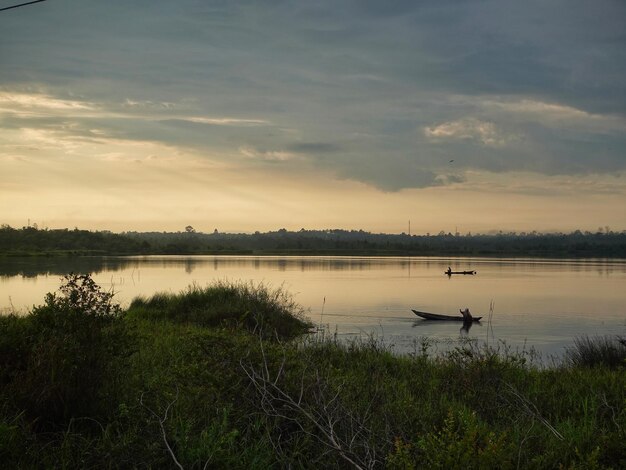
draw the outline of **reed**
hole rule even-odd
[[[626,368],[626,337],[614,336],[607,335],[594,337],[584,336],[575,338],[574,342],[574,346],[567,349],[565,357],[566,361],[573,366],[580,367],[588,367],[603,366],[611,368]]]

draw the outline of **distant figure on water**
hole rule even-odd
[[[470,322],[470,324],[473,320],[473,318],[470,312],[469,308],[465,308],[464,310],[460,309],[460,312],[463,316],[464,323],[466,322]]]
[[[446,274],[450,276],[452,273],[451,267],[449,266],[446,272]]]

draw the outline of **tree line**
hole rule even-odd
[[[459,256],[617,257],[626,258],[626,231],[614,232],[607,229],[595,232],[547,233],[518,233],[472,234],[462,235],[441,232],[435,235],[418,235],[373,233],[360,230],[345,230],[341,229],[289,231],[283,228],[276,231],[246,233],[198,233],[189,226],[182,232],[125,232],[117,234],[107,231],[91,231],[75,229],[38,229],[33,227],[13,228],[4,224],[0,229],[0,254],[5,256],[36,255],[126,255],[149,254],[254,254],[335,255]]]

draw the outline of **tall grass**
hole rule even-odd
[[[303,308],[296,303],[288,292],[282,288],[273,289],[265,285],[221,280],[206,287],[201,287],[194,284],[179,294],[159,293],[147,298],[135,298],[129,308],[129,313],[146,319],[171,321],[194,324],[207,327],[241,327],[267,338],[289,339],[307,332],[313,325],[306,317]]]
[[[567,348],[565,356],[565,361],[573,366],[579,367],[583,366],[586,367],[603,366],[611,368],[626,368],[626,337],[612,336],[606,336],[593,337],[585,336],[575,338],[573,347]]]

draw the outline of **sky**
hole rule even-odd
[[[392,233],[410,233],[521,231],[626,230],[626,2],[620,0],[434,1],[322,0],[318,1],[106,0],[49,0],[0,12],[0,223],[18,227],[36,223],[38,227],[123,231],[181,231],[190,224],[198,231],[242,232],[336,228]],[[18,0],[0,0],[0,7],[18,4]]]

